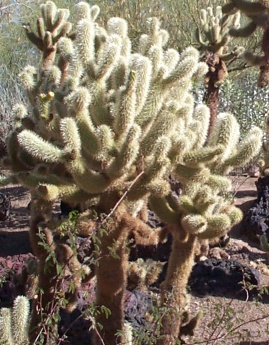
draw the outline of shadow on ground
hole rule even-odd
[[[0,256],[3,257],[12,256],[18,254],[26,254],[32,252],[30,244],[28,232],[24,231],[20,232],[19,231],[13,232],[1,232],[0,230]]]

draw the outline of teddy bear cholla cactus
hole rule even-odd
[[[102,324],[101,338],[108,343],[116,343],[115,335],[123,326],[123,295],[128,264],[126,241],[131,235],[138,243],[158,243],[158,231],[152,231],[140,220],[135,217],[149,194],[166,194],[170,187],[165,177],[174,161],[167,158],[167,154],[177,142],[174,124],[184,120],[184,107],[188,107],[190,79],[193,74],[204,70],[204,65],[198,63],[198,52],[191,47],[180,55],[173,49],[163,49],[168,39],[168,33],[160,29],[158,19],[149,20],[149,32],[141,37],[138,53],[131,53],[131,44],[127,34],[127,23],[119,18],[111,18],[105,30],[95,22],[100,8],[83,3],[77,5],[79,19],[74,35],[68,36],[69,30],[63,32],[61,28],[67,20],[67,12],[58,10],[52,2],[47,2],[42,8],[42,18],[37,21],[37,34],[26,28],[28,36],[43,51],[43,61],[39,69],[28,65],[21,74],[21,79],[27,91],[33,109],[31,113],[20,104],[14,110],[18,127],[10,134],[8,142],[8,157],[4,162],[14,172],[13,176],[1,178],[3,184],[11,180],[30,188],[33,196],[30,236],[33,247],[41,263],[45,263],[44,250],[38,249],[39,233],[43,231],[50,247],[51,243],[50,229],[52,204],[58,198],[74,204],[87,202],[95,211],[109,215],[108,221],[101,223],[106,230],[100,238],[100,253],[96,270],[97,280],[97,305],[104,305],[111,310],[112,316],[106,319],[105,315],[98,314],[97,322]],[[47,286],[39,286],[44,290],[43,301],[49,302],[53,293],[53,279],[44,279],[43,274],[39,283]],[[170,90],[177,85],[181,87],[180,97]],[[89,219],[89,223],[98,234],[98,223]],[[111,245],[115,255],[111,255]]]
[[[51,1],[42,6],[43,21],[39,19],[37,33],[30,33],[41,40],[45,29],[45,36],[53,39],[45,40],[41,50],[51,48],[56,54],[50,55],[44,54],[40,69],[29,66],[22,72],[21,77],[29,96],[33,109],[30,113],[21,104],[14,109],[18,127],[9,135],[8,146],[9,157],[4,161],[13,173],[10,177],[1,177],[1,184],[16,181],[31,189],[32,195],[30,238],[33,247],[43,263],[45,253],[38,248],[38,232],[43,231],[48,242],[51,242],[50,229],[53,203],[59,198],[69,203],[85,205],[88,210],[89,233],[94,232],[99,239],[98,264],[95,271],[97,279],[97,306],[105,305],[112,312],[109,317],[101,313],[96,316],[96,324],[102,325],[96,334],[95,344],[117,344],[122,340],[118,334],[123,328],[123,295],[127,278],[128,260],[127,241],[133,237],[137,243],[148,244],[157,243],[163,232],[151,229],[137,216],[149,197],[152,207],[171,225],[170,229],[174,237],[174,248],[181,248],[182,255],[174,269],[183,272],[182,261],[185,254],[188,261],[184,275],[186,281],[190,271],[192,251],[198,233],[205,237],[215,237],[224,232],[240,218],[234,208],[220,191],[229,191],[230,185],[227,179],[214,175],[213,167],[222,167],[222,172],[241,162],[244,155],[233,152],[238,141],[230,139],[231,134],[223,123],[219,128],[219,140],[213,137],[210,144],[205,144],[209,122],[209,109],[202,105],[195,108],[191,92],[192,80],[204,74],[207,69],[205,63],[199,63],[199,52],[193,48],[187,48],[180,54],[172,49],[167,49],[168,33],[160,28],[159,22],[155,17],[148,21],[148,33],[141,35],[137,52],[132,51],[127,29],[127,23],[121,18],[112,18],[108,21],[106,29],[96,24],[99,8],[82,2],[77,5],[79,19],[74,32],[59,30],[56,41],[54,28],[59,19],[59,11]],[[180,315],[186,306],[182,298],[186,284],[181,285],[173,282],[174,289],[179,288],[179,298],[172,303],[181,302],[178,319],[164,320],[162,333],[166,334],[169,324],[174,323],[178,330],[171,332],[174,343],[178,336],[180,325]],[[183,206],[172,198],[167,176],[173,171],[184,187],[185,202]],[[226,221],[219,230],[214,231],[215,218],[211,215],[213,208]],[[173,229],[182,229],[181,222],[195,223],[196,233],[192,228],[190,236],[185,230],[178,235]],[[259,134],[249,149],[249,158],[259,149]],[[163,302],[170,290],[171,270],[170,265],[168,282],[163,290]],[[96,213],[105,215],[104,220],[96,220]],[[51,286],[46,286],[45,293],[51,294]],[[201,231],[199,226],[201,219],[204,223]],[[227,162],[232,154],[235,160]],[[45,284],[50,279],[42,279]],[[212,198],[207,194],[212,191]],[[83,220],[85,228],[85,212]]]
[[[165,196],[151,195],[149,199],[151,207],[155,212],[167,225],[167,231],[173,235],[173,243],[166,278],[162,286],[162,305],[169,307],[162,320],[161,336],[158,341],[159,345],[170,343],[175,344],[180,335],[186,333],[186,328],[176,316],[184,314],[184,308],[188,303],[188,297],[186,291],[188,280],[193,264],[195,250],[200,240],[209,240],[226,234],[234,224],[238,223],[242,217],[241,211],[234,206],[231,190],[231,182],[226,176],[233,167],[240,166],[246,163],[250,157],[258,153],[261,145],[262,131],[258,128],[253,128],[246,139],[239,142],[240,131],[238,123],[232,115],[227,113],[219,114],[207,143],[205,134],[209,125],[209,110],[203,106],[197,106],[194,112],[194,118],[199,121],[185,129],[185,135],[191,141],[187,142],[193,149],[182,150],[177,162],[173,167],[173,175],[182,183],[182,194],[177,198],[172,192]],[[190,132],[195,124],[200,130],[201,136],[192,136]],[[191,321],[195,324],[200,314]],[[191,113],[187,118],[191,119]]]
[[[267,86],[269,81],[269,12],[269,2],[266,0],[260,0],[251,2],[246,0],[229,0],[229,2],[222,7],[223,12],[229,14],[233,14],[237,11],[239,11],[246,15],[250,20],[248,24],[244,27],[240,28],[230,28],[230,35],[234,37],[250,37],[255,31],[259,26],[263,31],[262,35],[261,46],[262,54],[257,54],[252,52],[248,50],[244,52],[243,56],[247,62],[251,65],[256,66],[260,66],[260,74],[258,80],[258,86],[263,87]]]

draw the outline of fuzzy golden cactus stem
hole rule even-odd
[[[101,242],[99,259],[96,269],[97,286],[96,305],[97,308],[104,306],[109,310],[109,315],[102,311],[96,315],[97,332],[95,332],[94,339],[94,345],[113,344],[122,344],[122,336],[115,336],[119,331],[123,329],[124,313],[123,296],[127,281],[128,253],[126,249],[126,244],[129,233],[129,231],[125,224],[121,222],[114,214],[113,219],[109,219],[109,224],[105,226],[105,233],[100,237]],[[114,248],[110,248],[112,247],[114,242]],[[110,222],[115,222],[115,225]]]
[[[12,309],[4,308],[0,309],[0,344],[11,345],[25,345],[29,344],[28,337],[29,318],[30,312],[30,303],[27,297],[20,295],[14,300],[14,305]]]
[[[157,341],[157,345],[177,345],[180,334],[181,320],[181,316],[187,304],[187,293],[186,288],[188,281],[194,262],[194,252],[197,240],[197,236],[191,235],[189,236],[187,241],[182,242],[178,237],[178,236],[173,229],[173,243],[168,265],[168,269],[165,281],[164,282],[161,287],[161,306],[167,308],[163,316],[160,333],[161,333]],[[181,229],[177,229],[177,231],[181,231]]]

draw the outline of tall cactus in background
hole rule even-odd
[[[29,301],[26,297],[22,296],[17,296],[14,302],[13,309],[5,308],[0,309],[0,343],[7,345],[25,345],[29,344],[28,331],[29,325],[30,305]]]
[[[205,77],[205,86],[207,90],[204,97],[204,102],[209,106],[211,114],[209,132],[210,133],[217,114],[220,86],[228,75],[226,63],[235,59],[240,55],[241,55],[244,49],[241,47],[235,47],[231,50],[229,46],[232,38],[229,33],[229,29],[233,26],[238,28],[240,19],[240,14],[238,13],[230,15],[223,15],[221,6],[216,6],[215,15],[212,7],[208,7],[207,9],[202,9],[200,15],[200,22],[201,26],[196,30],[196,38],[200,45],[199,50],[203,52],[202,60],[206,62],[208,66],[208,71]]]
[[[173,236],[173,248],[167,277],[162,290],[162,303],[172,307],[178,314],[168,311],[168,316],[162,320],[160,344],[176,344],[181,325],[181,315],[185,307],[186,286],[193,260],[193,251],[198,238],[212,238],[223,234],[240,219],[240,212],[236,210],[228,197],[231,187],[228,179],[220,175],[225,174],[233,167],[252,157],[259,149],[260,130],[256,129],[254,134],[237,148],[239,135],[238,126],[234,118],[229,114],[220,115],[206,145],[210,116],[209,109],[203,105],[195,107],[192,91],[192,80],[203,76],[207,70],[206,64],[199,62],[199,52],[191,47],[184,50],[181,55],[173,49],[166,48],[169,38],[168,32],[161,29],[158,19],[152,17],[148,22],[148,32],[141,35],[137,51],[132,51],[127,24],[122,18],[111,18],[104,29],[96,21],[100,8],[81,2],[76,6],[78,21],[72,33],[67,11],[60,10],[49,0],[42,8],[42,18],[37,20],[37,34],[26,27],[28,37],[44,53],[40,68],[27,66],[20,76],[29,96],[31,104],[29,110],[22,105],[17,105],[14,110],[17,127],[8,137],[8,157],[3,161],[13,174],[1,176],[0,183],[17,182],[30,189],[33,197],[31,209],[30,237],[33,249],[42,264],[46,261],[46,254],[39,244],[38,233],[43,232],[48,246],[58,252],[51,235],[53,230],[52,205],[58,198],[71,204],[80,204],[81,209],[87,211],[89,231],[99,238],[98,264],[95,270],[97,281],[96,302],[97,306],[105,305],[111,312],[110,317],[98,312],[96,318],[97,331],[94,344],[121,344],[124,318],[123,311],[123,296],[127,278],[128,260],[127,242],[131,237],[137,243],[148,244],[157,243],[164,235],[163,231],[150,229],[138,215],[149,199],[152,207],[160,217],[168,223],[168,228]],[[42,298],[47,302],[43,307],[49,313],[49,302],[53,293],[55,277],[50,277],[40,273],[40,284],[47,284]],[[171,173],[181,182],[184,193],[176,200],[172,194],[168,178]],[[68,247],[64,247],[64,255],[60,250],[59,255],[67,266],[70,259]],[[52,262],[52,273],[56,269]]]
[[[246,26],[239,29],[235,27],[230,29],[230,35],[234,37],[240,37],[247,38],[251,36],[259,26],[263,32],[262,36],[261,47],[262,54],[256,54],[250,51],[245,51],[243,56],[247,62],[251,65],[260,67],[260,73],[258,81],[258,87],[266,87],[269,82],[269,11],[269,4],[267,0],[260,0],[251,2],[246,0],[230,0],[227,4],[222,7],[223,12],[229,14],[234,12],[239,11],[246,15],[250,20]]]

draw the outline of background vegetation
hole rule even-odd
[[[44,2],[40,0],[1,0],[0,5],[0,119],[1,123],[0,134],[0,140],[5,141],[6,136],[12,125],[11,111],[12,105],[25,99],[18,80],[18,75],[24,66],[35,64],[39,56],[35,47],[29,43],[22,27],[26,23],[35,26],[35,19],[39,11],[39,5]],[[99,0],[98,5],[101,9],[102,14],[99,20],[105,21],[112,16],[121,16],[129,21],[130,37],[134,40],[143,32],[147,17],[156,16],[161,19],[163,27],[168,30],[171,36],[169,44],[179,51],[190,45],[194,46],[199,49],[199,45],[195,37],[195,29],[200,26],[199,20],[200,9],[210,6],[214,8],[219,5],[223,5],[226,1],[208,0],[186,0],[182,1],[172,0],[163,1],[157,0],[132,0],[128,1],[122,0]],[[244,133],[253,124],[263,127],[264,123],[264,118],[268,111],[268,95],[267,88],[260,90],[256,85],[258,69],[254,67],[245,69],[245,61],[238,60],[228,64],[229,76],[221,87],[220,94],[220,111],[231,111],[237,117]],[[253,37],[243,42],[244,47],[251,48],[252,52],[259,49],[260,35],[259,30]],[[64,0],[56,0],[55,4],[59,7],[68,7],[72,11],[78,1]],[[205,90],[200,87],[200,100]],[[96,2],[90,1],[91,5]],[[245,21],[245,17],[240,20]],[[242,40],[237,44],[242,44]]]

